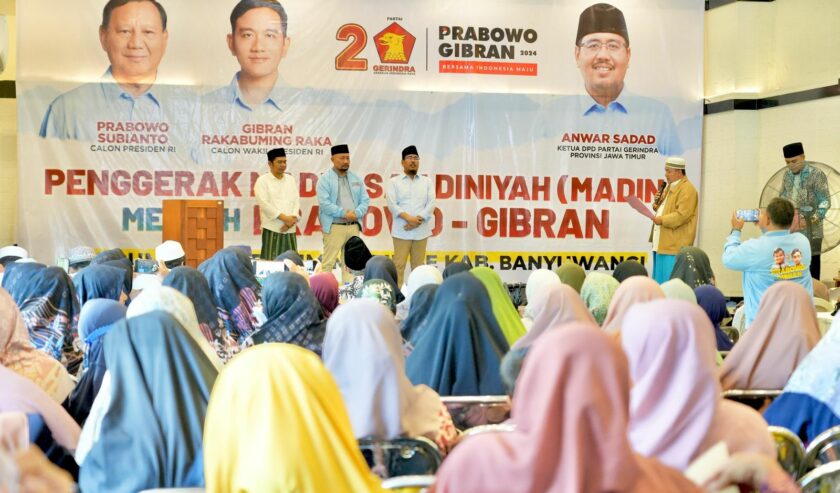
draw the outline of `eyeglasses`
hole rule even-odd
[[[592,40],[580,43],[580,47],[591,53],[596,53],[600,51],[603,46],[609,53],[615,53],[625,48],[625,44],[618,41],[612,41],[603,42],[596,40]]]

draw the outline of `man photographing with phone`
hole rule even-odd
[[[665,177],[667,184],[656,196],[653,205],[656,214],[653,218],[653,225],[650,237],[653,247],[653,279],[660,284],[670,279],[677,255],[682,247],[693,245],[696,236],[698,193],[685,174],[685,160],[678,157],[667,157],[665,165]]]
[[[741,243],[741,230],[746,222],[734,211],[731,220],[732,230],[726,241],[722,258],[725,268],[743,272],[743,289],[746,321],[747,327],[754,320],[761,298],[766,290],[777,281],[784,280],[795,282],[805,287],[809,294],[813,296],[813,285],[809,270],[811,254],[810,243],[803,234],[789,232],[796,213],[792,201],[782,198],[775,198],[760,212],[757,225],[765,233],[758,238]]]

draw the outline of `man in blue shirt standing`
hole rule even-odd
[[[407,259],[410,255],[411,266],[412,270],[425,263],[425,256],[428,237],[431,236],[435,205],[435,192],[431,180],[425,176],[418,175],[420,160],[416,147],[412,145],[402,150],[402,160],[403,174],[394,177],[389,181],[386,193],[387,203],[394,219],[391,230],[394,244],[394,261],[397,271],[397,285],[402,287]]]
[[[370,199],[361,177],[349,171],[350,163],[349,148],[345,143],[331,147],[331,159],[333,166],[319,177],[316,187],[317,197],[319,205],[319,219],[322,227],[324,248],[322,260],[323,270],[328,271],[332,270],[345,242],[351,237],[358,236],[362,228],[362,220],[368,209]]]
[[[801,285],[813,296],[813,287],[809,269],[811,255],[810,242],[803,234],[790,232],[795,212],[793,202],[783,198],[774,198],[759,215],[758,225],[764,233],[761,237],[741,243],[741,231],[745,222],[734,213],[731,220],[732,230],[724,246],[723,263],[726,268],[743,272],[743,289],[746,321],[748,327],[755,318],[760,301],[765,291],[774,283],[781,280],[791,281]]]

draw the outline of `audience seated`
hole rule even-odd
[[[214,297],[207,279],[202,273],[192,267],[180,266],[171,269],[163,280],[162,285],[173,288],[185,295],[193,304],[200,330],[204,337],[212,346],[219,358],[224,362],[229,361],[239,350],[239,344],[228,331],[226,326],[220,317],[219,312],[214,303]]]
[[[79,337],[83,343],[84,353],[83,370],[77,385],[73,390],[66,405],[67,410],[80,426],[86,421],[93,403],[101,387],[103,377],[107,369],[103,349],[104,336],[113,328],[116,322],[126,317],[126,307],[116,301],[108,299],[93,299],[83,305],[79,318]]]
[[[639,262],[635,260],[626,260],[619,263],[616,267],[613,273],[613,276],[620,284],[631,277],[640,276],[650,277],[649,276],[647,269]]]
[[[406,281],[403,291],[406,299],[397,305],[396,317],[398,322],[405,320],[408,316],[410,309],[411,300],[415,292],[422,287],[430,284],[439,285],[443,282],[443,277],[441,272],[437,267],[430,265],[421,265],[411,271]]]
[[[412,340],[414,347],[406,362],[406,373],[413,384],[426,384],[442,396],[457,395],[500,395],[504,393],[499,372],[501,357],[509,350],[509,346],[494,315],[489,296],[483,284],[472,274],[466,272],[447,277],[439,288],[425,321],[417,330]]]
[[[610,302],[606,317],[602,325],[602,329],[607,333],[618,334],[620,331],[622,321],[627,311],[633,306],[639,303],[665,298],[665,294],[659,284],[651,278],[639,276],[633,276],[621,282],[614,294]]]
[[[715,331],[716,341],[716,346],[719,351],[730,351],[734,343],[723,331],[720,325],[724,318],[728,316],[727,301],[722,292],[716,287],[712,285],[703,285],[694,289],[698,305],[704,310],[713,326]]]
[[[470,273],[478,279],[484,286],[489,296],[493,313],[503,334],[509,345],[513,345],[518,339],[525,335],[526,330],[518,313],[514,306],[507,289],[504,285],[499,274],[494,270],[484,266],[471,269]]]
[[[201,263],[198,269],[207,279],[212,291],[214,301],[220,317],[224,323],[228,333],[237,343],[241,344],[255,331],[255,321],[253,310],[260,293],[260,286],[254,275],[253,267],[248,256],[242,249],[235,247],[227,247],[217,252],[210,258]]]
[[[619,282],[613,277],[607,274],[600,272],[591,272],[583,282],[580,292],[582,298],[589,311],[591,312],[597,323],[600,327],[604,323],[612,298],[619,286]]]
[[[671,299],[677,299],[689,302],[697,305],[697,299],[692,287],[685,283],[682,279],[676,278],[672,278],[671,280],[664,282],[661,286],[666,298]]]
[[[364,274],[365,281],[380,279],[388,283],[392,289],[396,298],[396,304],[404,301],[405,297],[397,283],[397,271],[394,263],[389,257],[382,255],[373,256],[365,265]]]
[[[207,352],[215,356],[208,344],[203,348],[178,320],[174,306],[169,306],[167,312],[159,309],[128,318],[120,322],[105,336],[104,351],[110,382],[107,389],[104,383],[96,402],[106,393],[107,409],[99,416],[93,410],[83,432],[98,431],[81,463],[80,484],[82,491],[135,492],[150,488],[199,486],[203,485],[202,433],[209,396],[218,372]],[[181,308],[192,310],[191,302],[187,301]],[[148,294],[144,292],[135,302]],[[199,332],[198,339],[205,341]]]
[[[450,417],[436,392],[424,385],[412,386],[405,374],[405,366],[401,343],[394,316],[378,303],[370,300],[356,299],[338,308],[328,322],[323,352],[323,361],[336,380],[349,414],[354,433],[357,438],[392,439],[401,436],[424,436],[436,442],[440,450],[444,452],[454,444],[457,433]]]
[[[682,470],[720,440],[727,444],[729,452],[759,452],[773,459],[776,453],[765,422],[757,412],[747,406],[722,399],[720,385],[717,380],[715,360],[715,342],[709,320],[696,304],[680,300],[657,300],[632,306],[625,315],[621,332],[621,343],[628,360],[633,386],[631,390],[629,438],[634,450],[647,457],[653,457],[670,466]]]
[[[35,348],[30,341],[29,335],[17,306],[14,301],[5,289],[0,288],[0,365],[30,380],[56,403],[60,403],[64,401],[74,387],[74,383],[64,366],[54,359]]]
[[[325,317],[329,318],[339,303],[339,288],[337,280],[332,273],[320,273],[310,277],[310,288],[321,306]]]
[[[723,390],[741,389],[779,390],[783,388],[794,371],[819,340],[820,336],[816,315],[810,296],[800,285],[781,280],[768,289],[761,301],[756,318],[748,330],[733,347],[720,369],[720,379]]]
[[[213,389],[208,409],[204,436],[206,491],[210,493],[294,491],[300,493],[346,492],[382,492],[379,481],[370,471],[359,449],[338,387],[329,372],[313,353],[291,345],[270,343],[247,349],[231,361],[220,375]]]
[[[840,425],[840,383],[838,379],[840,375],[840,318],[835,317],[829,330],[816,346],[801,362],[785,386],[782,394],[774,400],[764,413],[769,424],[787,428],[797,434],[806,445],[818,435],[831,427]]]
[[[267,319],[251,337],[254,344],[273,342],[284,342],[297,345],[321,354],[326,327],[326,318],[320,305],[304,277],[292,272],[279,272],[269,275],[263,285],[262,297],[263,311]]]
[[[676,257],[674,266],[670,279],[680,279],[690,287],[695,288],[705,285],[715,285],[715,278],[708,255],[701,249],[696,247],[687,247],[683,246],[680,250]]]
[[[581,292],[581,289],[586,277],[586,273],[584,269],[578,265],[573,263],[565,263],[555,271],[562,283],[569,285],[579,293]]]
[[[448,264],[445,266],[443,271],[442,276],[444,280],[453,275],[463,272],[469,271],[473,267],[465,262],[457,261]]]
[[[534,316],[533,324],[528,333],[513,345],[513,349],[532,346],[540,337],[550,329],[573,321],[595,323],[594,319],[578,293],[571,287],[558,282],[547,285],[535,294],[534,298],[530,298],[529,305]]]
[[[526,299],[526,306],[522,318],[523,325],[525,326],[526,330],[530,330],[534,319],[534,307],[533,302],[540,292],[554,285],[558,285],[562,284],[558,276],[553,272],[547,269],[538,269],[531,272],[527,280],[525,289]]]
[[[370,299],[375,301],[389,310],[392,314],[396,314],[396,296],[390,284],[386,281],[382,279],[368,279],[363,283],[361,289],[357,292],[356,299]]]
[[[439,284],[427,284],[414,291],[410,297],[411,303],[407,317],[401,323],[401,331],[403,339],[406,341],[406,347],[412,347],[410,342],[413,338],[417,330],[427,318],[439,287]]]
[[[99,298],[110,299],[116,301],[126,301],[128,293],[124,292],[125,273],[122,269],[113,266],[101,264],[96,264],[85,268],[79,271],[73,278],[73,283],[80,307],[84,305],[86,301]]]

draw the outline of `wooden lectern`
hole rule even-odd
[[[215,200],[163,200],[163,241],[174,240],[180,242],[186,254],[186,265],[196,268],[202,262],[224,247],[224,215],[223,202]]]

